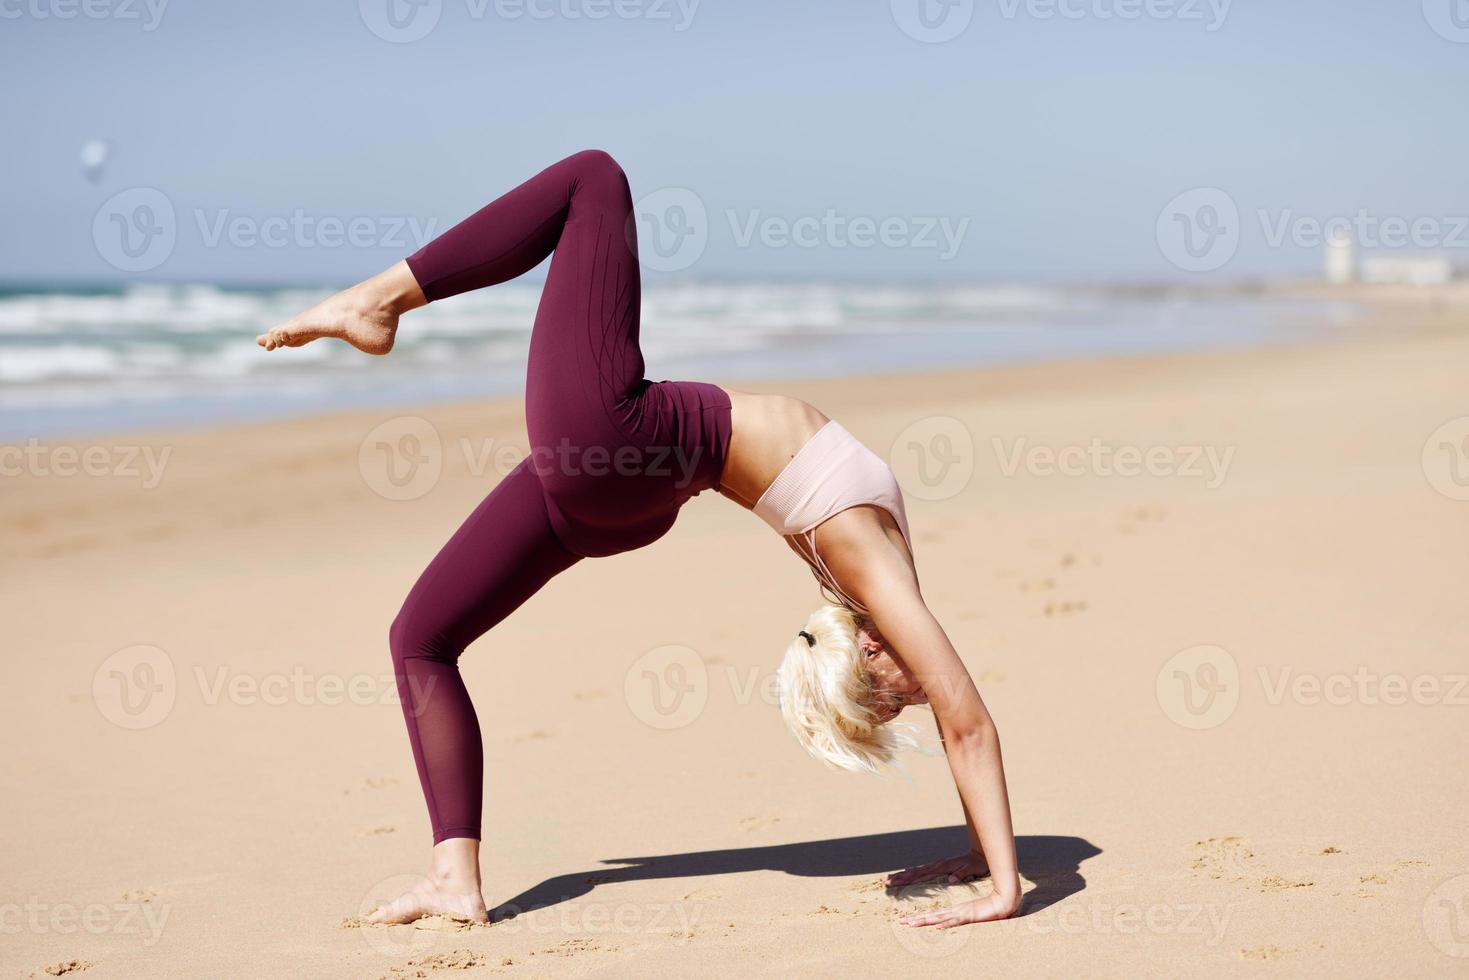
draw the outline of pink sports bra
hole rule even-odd
[[[855,506],[874,505],[887,511],[898,525],[911,552],[912,543],[901,491],[891,468],[836,421],[828,421],[792,458],[754,505],[754,512],[781,535],[793,538],[821,586],[825,597],[866,615],[867,609],[843,592],[816,550],[815,528],[834,515]]]

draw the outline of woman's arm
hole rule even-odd
[[[905,924],[950,926],[1006,918],[1019,909],[1020,888],[1009,802],[998,734],[987,709],[956,650],[924,602],[907,559],[893,548],[867,547],[862,562],[846,548],[832,550],[847,553],[835,559],[848,568],[832,569],[871,613],[874,623],[894,654],[923,687],[936,718],[955,785],[978,844],[989,865],[994,891],[991,896],[944,910],[916,915],[904,920]]]

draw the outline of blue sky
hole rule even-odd
[[[1373,218],[1430,219],[1460,252],[1453,218],[1469,214],[1469,135],[1461,106],[1469,85],[1469,3],[1464,0],[1212,0],[989,0],[928,9],[939,30],[965,24],[952,40],[928,44],[904,32],[917,0],[793,4],[766,0],[484,0],[428,0],[417,16],[438,17],[424,38],[395,44],[372,32],[390,1],[404,24],[423,25],[405,0],[224,2],[139,0],[73,0],[0,0],[0,58],[9,95],[0,105],[7,151],[0,155],[0,278],[128,279],[98,246],[93,223],[111,198],[134,187],[156,188],[175,211],[175,239],[163,260],[134,279],[328,282],[364,277],[414,249],[411,221],[442,228],[552,160],[589,145],[609,149],[625,165],[636,197],[670,186],[692,194],[706,212],[707,245],[675,276],[1026,280],[1146,280],[1286,274],[1319,268],[1317,248],[1271,242],[1266,223],[1367,213]],[[1189,274],[1160,249],[1159,214],[1181,192],[1218,187],[1239,208],[1238,247],[1218,270]],[[78,152],[96,138],[113,148],[95,183],[83,178]],[[863,245],[856,225],[895,220],[889,242]],[[319,223],[364,221],[357,244],[337,242]],[[791,245],[780,230],[824,219],[808,246]],[[950,249],[937,228],[964,229]],[[271,244],[249,236],[275,227]]]

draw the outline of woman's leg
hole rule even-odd
[[[533,446],[549,446],[579,430],[584,422],[606,417],[643,380],[644,364],[639,345],[640,281],[632,203],[625,175],[613,158],[603,151],[586,150],[559,161],[462,221],[406,260],[429,302],[509,280],[533,268],[555,249],[535,320],[530,348],[526,394],[527,420]]]
[[[476,842],[480,838],[483,766],[482,741],[476,713],[456,664],[466,645],[499,623],[554,576],[579,560],[559,543],[549,525],[540,481],[524,462],[500,482],[457,531],[421,575],[392,626],[390,643],[400,698],[434,834],[434,866],[426,883],[378,912],[377,921],[403,921],[433,912],[483,919],[485,912],[479,889]]]

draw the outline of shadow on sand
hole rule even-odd
[[[839,877],[887,873],[967,850],[967,836],[963,825],[950,826],[808,842],[607,860],[600,869],[556,876],[534,886],[490,911],[492,922],[574,900],[591,892],[598,884],[625,881],[700,877],[769,869],[803,877]],[[1102,851],[1083,838],[1060,836],[1021,836],[1016,839],[1019,872],[1036,886],[1026,897],[1020,915],[1032,914],[1085,888],[1079,865]]]

